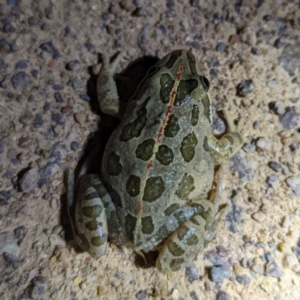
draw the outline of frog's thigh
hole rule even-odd
[[[97,85],[97,89],[98,99],[100,106],[102,112],[106,114],[110,115],[114,117],[121,117],[123,110],[122,104],[119,100],[116,84],[114,79],[114,75],[116,70],[117,65],[124,54],[120,52],[111,65],[109,58],[106,54],[103,54],[103,66],[98,76]]]
[[[159,270],[164,273],[176,271],[185,267],[191,265],[192,261],[196,258],[197,254],[202,251],[206,245],[205,242],[206,241],[205,237],[206,233],[205,229],[206,221],[201,215],[195,215],[185,222],[175,231],[169,236],[164,245],[156,261],[156,265]]]
[[[80,178],[79,183],[76,187],[77,194],[75,201],[75,222],[73,222],[73,229],[75,238],[79,245],[93,257],[98,258],[106,253],[108,233],[106,215],[103,202],[101,198],[104,194],[107,194],[106,189],[100,181],[98,176],[93,174],[89,175],[86,175]]]
[[[216,138],[212,135],[208,137],[207,141],[207,145],[212,156],[216,164],[220,164],[224,161],[228,159],[236,153],[241,147],[243,143],[242,137],[238,130],[234,124],[231,117],[227,111],[223,111],[227,124],[228,128],[228,132],[219,139]]]

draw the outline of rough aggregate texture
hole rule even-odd
[[[260,299],[300,300],[300,242],[299,238],[300,218],[300,117],[300,58],[300,7],[296,1],[228,1],[176,0],[158,1],[140,0],[104,1],[100,0],[52,1],[7,0],[0,3],[0,121],[0,299],[10,300],[21,299],[170,299],[174,300],[191,299]],[[162,275],[154,268],[155,255],[146,254],[147,265],[128,247],[110,243],[106,255],[97,261],[79,250],[73,237],[66,209],[66,171],[68,167],[76,168],[82,156],[97,144],[103,146],[116,121],[102,114],[97,103],[94,66],[101,62],[101,54],[106,53],[111,57],[121,50],[125,53],[116,72],[124,71],[130,63],[142,58],[161,57],[174,49],[191,48],[202,65],[204,73],[210,82],[210,94],[213,105],[215,134],[223,133],[226,125],[215,113],[227,108],[239,124],[245,143],[243,149],[224,165],[222,183],[223,188],[221,202],[230,205],[228,213],[216,236],[190,268],[172,274]],[[130,80],[124,79],[118,85],[122,98],[130,88]],[[130,78],[137,87],[137,71]],[[100,169],[99,162],[94,162],[95,171]]]

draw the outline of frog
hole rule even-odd
[[[139,85],[134,95],[127,104],[120,102],[113,76],[120,60],[120,56],[111,63],[107,56],[103,56],[103,66],[99,74],[97,84],[98,100],[102,112],[120,119],[120,123],[108,140],[99,169],[99,174],[83,174],[74,185],[74,173],[70,169],[68,184],[68,207],[75,239],[81,248],[97,259],[107,254],[108,238],[113,242],[130,246],[136,252],[146,252],[158,249],[159,253],[155,264],[158,270],[164,273],[174,272],[191,265],[196,258],[216,235],[218,227],[228,210],[228,205],[221,206],[222,185],[220,171],[215,181],[215,168],[235,154],[242,146],[243,138],[227,109],[223,111],[227,126],[227,132],[218,138],[214,136],[212,126],[213,119],[211,99],[208,92],[210,87],[209,81],[205,76],[200,64],[190,50],[174,50],[162,58],[151,68]],[[207,196],[216,183],[211,196]]]

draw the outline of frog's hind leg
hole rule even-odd
[[[106,189],[100,180],[98,175],[94,174],[85,175],[81,177],[75,187],[75,199],[74,196],[74,176],[73,171],[69,170],[68,179],[68,200],[67,204],[75,240],[83,250],[87,251],[93,258],[98,258],[106,254],[108,233],[107,219],[113,220],[112,228],[116,231],[120,226],[118,218],[116,214],[115,207]]]
[[[98,100],[102,112],[111,116],[121,118],[125,108],[125,104],[120,101],[119,100],[116,83],[115,84],[114,76],[118,64],[124,55],[124,51],[116,55],[117,56],[111,64],[108,55],[102,54],[103,61],[103,65],[101,70],[98,76],[97,84],[97,88]]]
[[[223,219],[227,211],[226,207],[223,208],[218,212],[222,188],[220,181],[220,173],[219,173],[216,191],[212,196],[210,200],[202,199],[197,201],[194,205],[199,207],[199,213],[194,215],[178,227],[166,240],[156,262],[157,268],[164,273],[175,271],[191,265],[191,264],[196,258],[198,254],[202,252],[207,245],[214,237],[217,231],[219,222]]]
[[[216,164],[220,164],[224,161],[227,160],[237,152],[241,147],[243,143],[243,140],[238,128],[234,124],[230,115],[228,111],[224,110],[223,113],[226,120],[227,126],[229,131],[219,139],[215,138],[212,134],[207,140],[207,144],[210,152]]]

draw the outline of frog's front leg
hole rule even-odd
[[[74,173],[69,169],[68,180],[68,194],[67,205],[70,218],[75,239],[79,246],[93,257],[98,258],[106,253],[107,245],[108,232],[107,221],[109,221],[109,224],[115,231],[122,230],[116,212],[115,207],[111,199],[104,186],[101,182],[98,175],[92,174],[85,175],[81,177],[75,187],[75,199],[74,196]]]
[[[160,252],[156,262],[156,266],[161,272],[166,273],[176,271],[191,265],[196,258],[198,254],[202,252],[207,245],[214,237],[218,229],[218,225],[228,211],[228,206],[224,206],[218,213],[222,187],[220,177],[219,175],[216,191],[212,196],[210,200],[202,199],[195,202],[194,206],[202,207],[203,211],[193,216],[178,227],[166,240]]]
[[[207,145],[212,156],[216,164],[220,164],[226,160],[227,160],[232,156],[240,149],[243,144],[243,139],[237,128],[234,124],[230,115],[228,111],[224,110],[223,113],[226,120],[227,126],[229,131],[219,139],[218,139],[212,135],[208,137],[207,141]]]
[[[116,84],[114,77],[117,65],[124,55],[124,53],[122,52],[117,55],[117,56],[111,64],[109,58],[106,54],[102,54],[103,61],[103,65],[101,70],[99,73],[97,81],[97,88],[98,100],[102,112],[111,116],[121,118],[124,111],[125,104],[120,101],[119,100]]]

